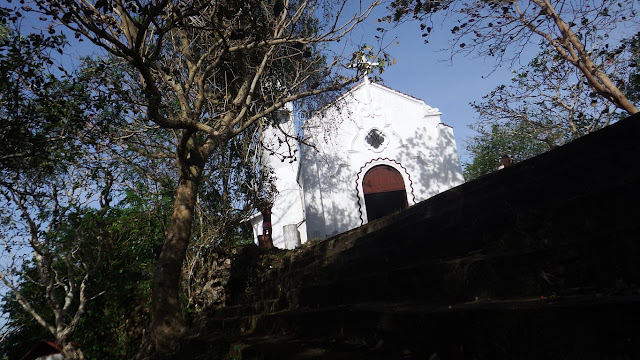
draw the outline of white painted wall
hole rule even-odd
[[[274,246],[284,247],[282,227],[288,224],[297,224],[303,241],[316,238],[323,239],[367,223],[366,210],[362,188],[363,175],[371,168],[378,165],[387,165],[396,169],[403,177],[409,206],[463,183],[463,178],[456,145],[451,128],[441,123],[439,111],[420,100],[377,84],[371,84],[366,81],[356,86],[331,105],[306,122],[304,128],[304,138],[315,147],[302,145],[302,158],[291,163],[270,161],[278,178],[276,185],[280,193],[276,199],[272,217]],[[372,129],[376,129],[384,135],[385,141],[377,148],[372,147],[365,139]],[[293,132],[293,119],[289,118],[287,130]]]
[[[274,198],[271,217],[272,225],[272,237],[274,245],[279,248],[293,248],[296,246],[285,243],[284,232],[284,226],[293,224],[297,226],[301,239],[306,239],[306,224],[304,220],[304,210],[302,189],[297,180],[297,176],[300,159],[298,144],[294,141],[295,135],[295,128],[291,104],[287,104],[283,113],[283,121],[278,128],[270,128],[265,130],[263,134],[263,142],[266,148],[272,150],[274,154],[264,154],[263,161],[273,169],[278,192]],[[251,218],[251,223],[254,233],[254,240],[257,245],[257,235],[262,235],[262,215],[258,213]]]

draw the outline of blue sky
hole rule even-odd
[[[350,42],[361,44],[375,45],[374,35],[379,34],[375,29],[382,26],[390,28],[385,37],[385,43],[398,43],[385,49],[396,60],[396,64],[388,68],[382,75],[384,85],[423,100],[429,105],[441,109],[443,122],[453,127],[462,163],[471,161],[470,154],[466,152],[465,146],[469,138],[475,134],[469,127],[475,120],[476,114],[468,103],[479,100],[498,85],[508,83],[511,76],[509,67],[501,67],[494,71],[494,60],[457,56],[451,61],[447,50],[450,33],[447,23],[443,24],[441,28],[435,27],[429,43],[425,45],[417,22],[407,22],[395,28],[375,21],[388,12],[382,4],[359,29],[350,35]],[[88,41],[78,43],[71,35],[69,39],[72,44],[59,60],[65,67],[77,63],[80,55],[89,55],[95,50]],[[0,0],[3,7],[7,5],[6,0]],[[524,64],[529,59],[522,59]]]

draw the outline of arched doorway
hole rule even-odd
[[[386,165],[379,165],[368,170],[363,179],[363,190],[368,221],[376,219],[408,207],[406,191],[402,176],[397,170],[390,166]]]

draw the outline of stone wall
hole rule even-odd
[[[536,359],[540,358],[595,359],[640,359],[640,331],[636,330],[640,314],[640,162],[637,158],[640,153],[640,118],[635,116],[547,153],[457,187],[410,208],[321,242],[314,242],[282,255],[276,266],[262,267],[261,276],[234,294],[225,306],[207,317],[207,327],[235,329],[241,337],[236,344],[236,353],[244,358],[285,359],[319,358],[372,359],[411,358],[450,359]],[[236,276],[235,283],[249,281]]]

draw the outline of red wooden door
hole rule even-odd
[[[404,182],[401,174],[391,166],[383,165],[379,165],[370,169],[365,175],[363,179],[363,189],[367,213],[368,221],[370,221],[403,209],[408,206]]]

